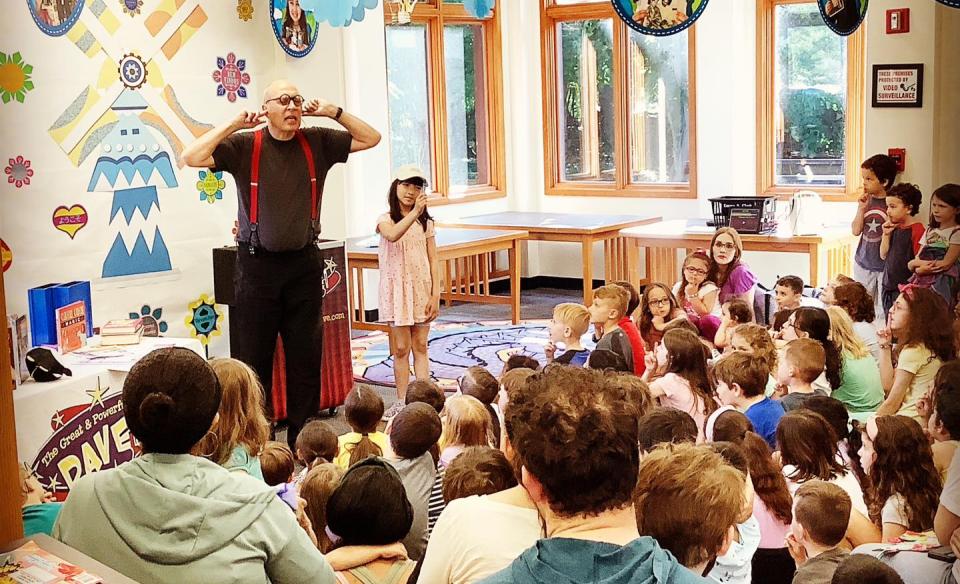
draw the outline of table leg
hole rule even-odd
[[[593,295],[592,287],[593,285],[593,273],[592,252],[594,240],[591,236],[584,236],[582,240],[582,266],[584,297],[584,303],[587,307],[592,303]]]
[[[808,253],[810,260],[810,264],[809,285],[815,288],[819,286],[819,276],[820,254],[821,250],[819,244],[810,244]]]
[[[511,310],[512,320],[513,324],[518,324],[520,320],[521,273],[519,247],[520,249],[520,241],[514,240],[508,251],[510,278]]]

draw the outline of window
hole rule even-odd
[[[496,10],[487,18],[478,18],[468,14],[461,1],[419,0],[410,16],[410,23],[401,24],[400,3],[393,1],[384,2],[386,22],[386,49],[391,158],[394,166],[411,163],[419,165],[432,177],[431,189],[440,202],[504,196],[505,174],[503,136],[499,25]]]
[[[668,37],[649,37],[632,30],[618,18],[610,2],[578,0],[544,0],[542,17],[542,44],[544,83],[544,122],[546,194],[615,196],[696,197],[694,86],[694,35],[689,31]]]
[[[859,164],[862,158],[864,101],[863,27],[848,37],[837,36],[824,24],[816,2],[798,2],[794,0],[761,0],[758,4],[758,98],[760,117],[758,125],[758,193],[788,195],[799,189],[813,189],[830,198],[844,199],[853,196],[859,187]]]

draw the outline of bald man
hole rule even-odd
[[[198,138],[182,152],[181,163],[189,166],[227,172],[235,177],[238,197],[238,251],[235,272],[235,303],[230,307],[231,327],[236,327],[231,355],[253,367],[264,386],[267,409],[272,418],[272,365],[277,336],[282,336],[286,360],[288,443],[292,446],[305,421],[319,411],[321,336],[321,280],[323,266],[315,243],[320,233],[319,211],[325,176],[332,165],[346,161],[350,153],[373,148],[381,139],[380,133],[358,118],[321,99],[305,100],[292,82],[281,80],[271,83],[265,91],[260,112],[244,111]],[[328,117],[338,122],[346,131],[315,127],[300,128],[304,117]]]

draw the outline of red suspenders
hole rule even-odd
[[[258,199],[260,162],[264,132],[268,131],[265,127],[262,131],[255,132],[251,165],[250,192],[250,217],[251,241],[256,232],[258,223]],[[307,139],[303,132],[298,130],[296,136],[305,156],[310,177],[311,189],[311,219],[314,224],[318,220],[318,202],[317,181],[313,155]]]

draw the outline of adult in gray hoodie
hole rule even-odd
[[[123,386],[122,404],[130,432],[141,442],[144,455],[118,467],[79,478],[67,499],[53,533],[55,538],[144,584],[199,582],[206,584],[235,583],[335,583],[333,571],[291,512],[270,487],[243,473],[233,473],[209,461],[188,453],[210,428],[220,404],[221,390],[212,368],[194,352],[176,347],[152,351],[132,368]]]
[[[529,377],[523,390],[512,394],[505,421],[506,430],[516,436],[512,444],[522,466],[521,478],[545,525],[546,537],[524,552],[507,568],[483,580],[481,584],[571,584],[575,583],[634,584],[682,584],[708,582],[683,567],[651,537],[640,537],[631,499],[637,481],[639,461],[638,432],[639,409],[631,398],[600,371],[551,364],[542,372]]]

